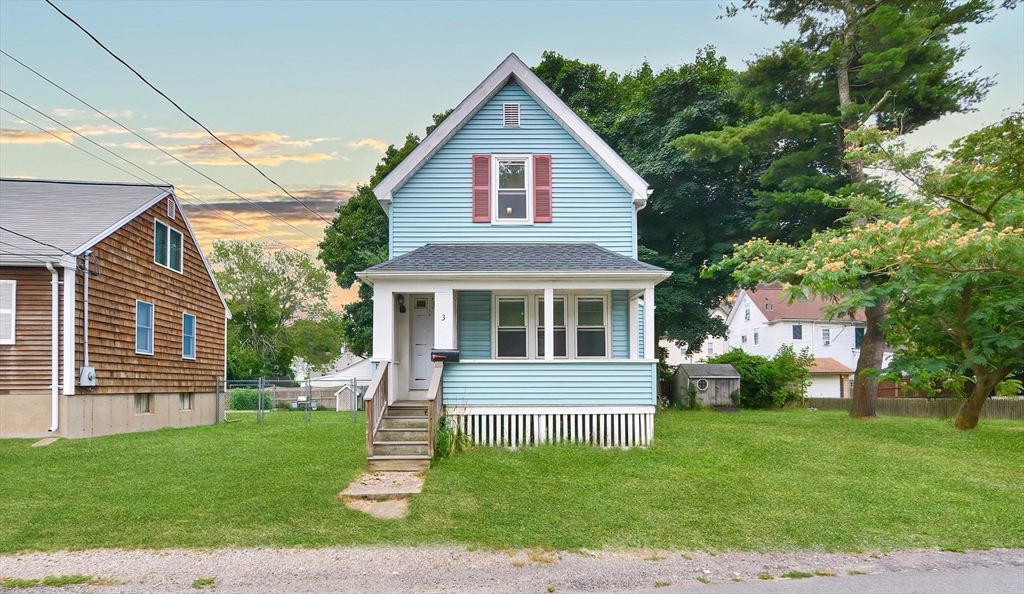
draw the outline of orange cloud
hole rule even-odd
[[[0,143],[7,144],[50,144],[48,143],[63,144],[61,140],[70,142],[73,141],[73,135],[65,131],[55,131],[51,134],[46,132],[4,128],[0,130]]]
[[[388,142],[381,140],[367,137],[356,141],[348,142],[349,146],[355,149],[368,148],[384,153],[390,145]]]

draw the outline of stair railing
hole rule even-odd
[[[367,445],[367,457],[373,457],[373,446],[383,418],[388,408],[388,375],[389,361],[381,361],[378,365],[364,398],[366,417]]]
[[[437,430],[444,411],[443,398],[443,371],[444,363],[440,361],[434,362],[434,369],[431,379],[427,395],[428,405],[428,455],[433,458],[435,451],[435,442]]]

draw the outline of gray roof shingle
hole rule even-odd
[[[595,244],[542,244],[538,243],[490,244],[467,243],[463,244],[428,244],[413,251],[367,269],[365,273],[414,272],[584,272],[591,271],[614,272],[657,272],[663,269],[610,251]]]
[[[41,264],[45,260],[52,260],[78,248],[157,197],[168,194],[172,187],[135,184],[72,182],[0,178],[0,228],[0,262],[7,264]]]
[[[689,378],[739,378],[742,376],[729,364],[682,364],[678,367],[683,370]]]

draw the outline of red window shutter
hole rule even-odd
[[[473,195],[473,222],[491,222],[490,207],[490,169],[491,159],[490,155],[473,155],[472,189]]]
[[[534,221],[539,223],[552,222],[552,174],[551,169],[552,159],[551,155],[534,155]]]

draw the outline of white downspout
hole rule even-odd
[[[64,267],[63,337],[63,394],[68,397],[75,394],[75,317],[77,262]]]
[[[59,421],[58,366],[58,334],[59,330],[58,311],[59,304],[58,300],[59,282],[57,273],[51,262],[46,262],[46,267],[52,274],[51,285],[51,399],[51,426],[47,431],[52,432],[57,430]]]

